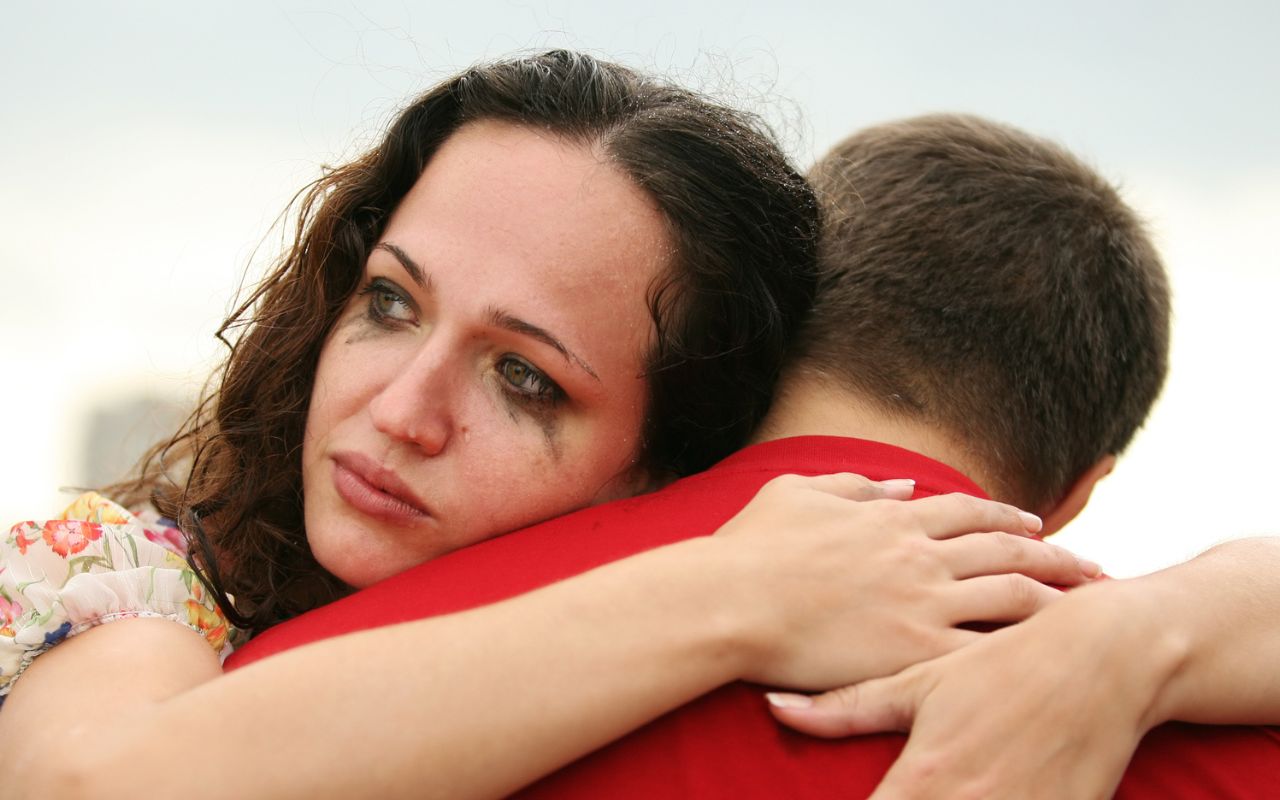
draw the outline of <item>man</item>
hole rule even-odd
[[[920,495],[957,491],[994,496],[1040,513],[1050,533],[1076,515],[1144,419],[1164,380],[1168,334],[1168,291],[1160,262],[1135,217],[1108,185],[1061,149],[1017,131],[968,117],[936,116],[870,129],[843,143],[814,170],[814,181],[829,210],[820,298],[755,444],[710,470],[647,496],[574,514],[449,555],[264,635],[238,655],[232,666],[307,640],[388,619],[445,613],[519,593],[634,551],[714,530],[766,480],[776,474],[857,471],[873,479],[913,477]],[[706,696],[530,788],[529,797],[822,797],[865,794],[875,787],[904,744],[894,736],[823,741],[777,729],[756,689],[737,683]],[[1276,791],[1280,736],[1270,729],[1161,729],[1120,789],[1121,796],[1268,796]],[[1114,651],[1142,654],[1139,671],[1157,678],[1135,682],[1113,706],[1143,706],[1142,718],[1079,783],[1057,787],[1064,797],[1107,792],[1145,728],[1176,715],[1201,719],[1215,678],[1234,675],[1235,666],[1195,659],[1157,636]],[[778,698],[779,717],[825,735],[901,726],[911,712],[860,717],[841,705],[838,693],[809,706],[793,695]],[[1164,698],[1169,679],[1190,663],[1202,704]],[[1118,592],[1100,585],[1056,605],[1070,610]],[[981,642],[1017,651],[1018,625]],[[913,697],[922,725],[933,695],[924,690]],[[866,687],[865,696],[893,705],[881,683]],[[1135,611],[1132,637],[1152,633]]]

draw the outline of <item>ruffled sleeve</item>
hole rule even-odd
[[[153,514],[137,516],[94,492],[79,497],[58,519],[15,524],[0,541],[0,703],[21,674],[36,657],[67,638],[96,625],[122,618],[161,617],[177,621],[200,635],[223,660],[240,634],[232,628],[185,559],[185,538]]]

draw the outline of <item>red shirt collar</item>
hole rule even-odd
[[[830,436],[797,436],[768,441],[747,447],[720,462],[705,473],[709,475],[726,472],[784,471],[810,475],[828,473],[838,469],[840,464],[848,464],[848,469],[873,480],[897,478],[912,478],[917,482],[916,497],[956,492],[987,498],[987,494],[976,484],[962,473],[943,463],[909,450],[892,445],[858,438]]]

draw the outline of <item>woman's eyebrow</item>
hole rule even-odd
[[[600,380],[597,374],[587,362],[571,351],[560,341],[547,331],[533,324],[518,318],[500,309],[491,307],[488,311],[489,322],[494,326],[533,338],[548,345],[557,351],[568,360],[576,364],[598,382]]]
[[[395,257],[414,282],[424,291],[431,291],[432,287],[430,277],[411,257],[395,244],[386,241],[382,241],[375,245],[375,250],[380,249],[390,253]]]
[[[583,359],[571,351],[558,339],[544,329],[497,308],[489,308],[488,315],[490,324],[494,326],[533,338],[555,349],[567,360],[577,365],[599,383],[600,379],[594,369]],[[432,282],[430,277],[410,256],[394,243],[383,241],[377,244],[374,249],[381,249],[393,255],[416,284],[425,291],[432,291]]]

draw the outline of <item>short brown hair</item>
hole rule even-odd
[[[401,110],[378,146],[353,161],[332,169],[300,195],[295,240],[273,270],[220,329],[231,349],[216,381],[182,431],[151,453],[138,480],[114,488],[129,501],[145,494],[190,535],[212,588],[237,625],[259,631],[346,591],[314,561],[305,539],[301,479],[302,438],[317,361],[327,334],[357,286],[366,260],[391,214],[443,142],[467,122],[499,119],[592,145],[650,196],[666,218],[674,249],[671,270],[650,287],[649,302],[657,333],[644,368],[651,387],[640,458],[652,470],[683,475],[705,468],[738,448],[765,413],[790,342],[815,293],[819,212],[812,191],[758,119],[625,67],[578,53],[557,50],[478,65],[442,82]],[[186,480],[166,481],[166,465],[191,461]],[[232,610],[225,594],[237,597]]]
[[[809,174],[827,215],[819,259],[821,272],[816,309],[798,342],[798,358],[890,411],[928,422],[961,442],[990,472],[1000,495],[1034,509],[1056,502],[1082,472],[1103,455],[1122,452],[1148,414],[1166,375],[1169,326],[1169,291],[1163,266],[1140,221],[1111,185],[1061,147],[1011,127],[965,115],[931,115],[869,128],[840,143]]]

